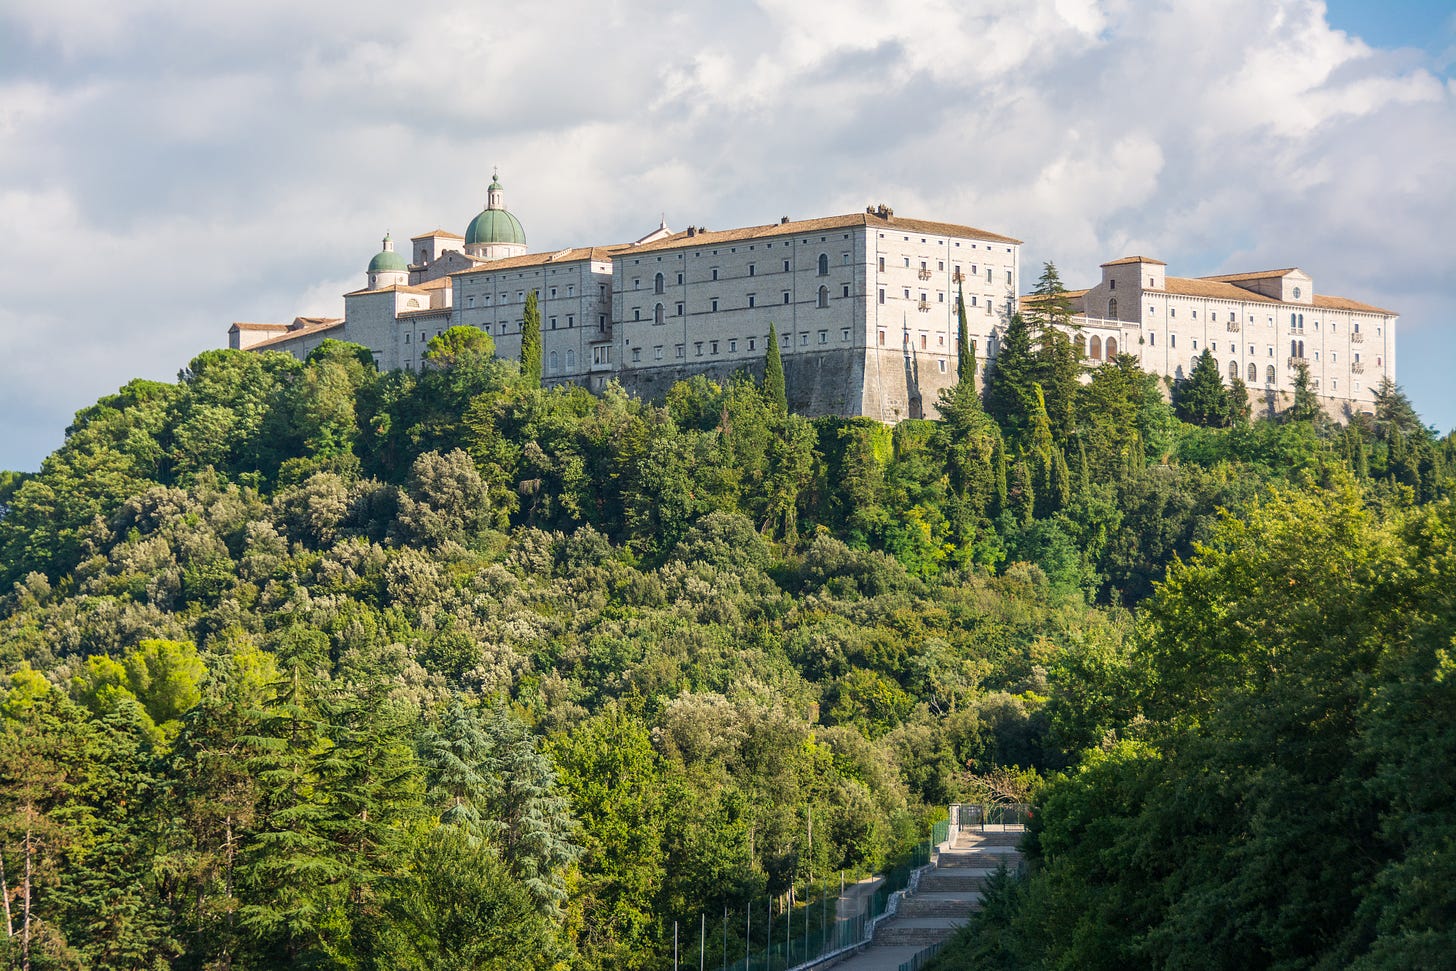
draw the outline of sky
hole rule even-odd
[[[171,381],[197,352],[226,345],[230,323],[342,314],[341,294],[364,284],[364,268],[387,230],[398,240],[438,227],[460,233],[483,204],[493,165],[534,251],[631,240],[658,225],[722,228],[858,211],[884,201],[902,215],[964,223],[1025,239],[1023,289],[1053,260],[1070,288],[1095,283],[1100,262],[1136,253],[1160,258],[1179,277],[1299,265],[1320,291],[1400,311],[1396,376],[1428,424],[1456,429],[1452,311],[1456,304],[1456,15],[1449,2],[1266,0],[556,0],[546,17],[536,5],[364,0],[126,0],[7,0],[0,8],[0,468],[32,470],[60,443],[73,413],[136,377]]]

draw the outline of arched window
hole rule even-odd
[[[660,303],[657,303],[654,309],[654,323],[660,325],[664,323],[664,305]],[[661,274],[659,274],[659,281],[661,277]]]
[[[1274,365],[1269,365],[1266,367],[1265,378],[1266,384],[1272,386],[1276,383],[1276,371]]]
[[[1118,352],[1117,342],[1114,337],[1107,338],[1105,346],[1106,358],[1110,361],[1115,358]]]
[[[1102,351],[1102,341],[1100,337],[1095,335],[1091,338],[1090,347],[1090,356],[1093,361],[1101,361]]]
[[[1247,371],[1247,379],[1250,384],[1253,384],[1257,382],[1258,372],[1257,364],[1249,363]]]
[[[1298,328],[1302,331],[1304,327],[1304,315],[1299,313],[1298,318]]]
[[[827,286],[819,286],[818,295],[817,308],[827,308],[829,305],[829,292]]]
[[[1292,338],[1291,343],[1290,357],[1296,357],[1300,356],[1298,350],[1299,342]]]
[[[1297,356],[1300,358],[1304,358],[1305,354],[1305,344],[1302,339],[1298,341],[1298,352]]]
[[[574,349],[566,349],[565,356],[566,369],[569,371],[575,370],[576,366],[576,362]]]
[[[1111,298],[1108,302],[1108,311],[1107,309],[1108,318],[1114,320],[1118,319],[1118,311],[1116,298]]]
[[[548,373],[556,373],[559,368],[559,360],[557,351],[554,350],[550,352],[548,359]]]
[[[1238,380],[1239,370],[1237,362],[1230,360],[1228,367],[1229,378],[1232,380]]]
[[[1293,329],[1297,324],[1297,313],[1291,312],[1291,316],[1290,325]]]
[[[660,272],[655,275],[654,290],[655,294],[663,294],[664,292],[665,279],[663,273]]]
[[[827,254],[820,254],[818,258],[818,275],[823,276],[828,275],[829,271],[829,259]]]

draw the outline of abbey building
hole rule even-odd
[[[983,365],[1019,304],[1021,243],[1015,238],[959,224],[901,217],[882,204],[857,213],[722,230],[693,227],[674,233],[664,223],[633,242],[531,253],[520,221],[506,208],[503,187],[493,178],[484,207],[468,224],[464,237],[440,228],[411,238],[407,258],[388,236],[367,267],[364,287],[346,294],[341,318],[297,318],[290,324],[233,323],[229,346],[306,355],[328,337],[369,346],[380,369],[418,370],[430,339],[457,324],[490,332],[501,357],[519,357],[526,295],[535,291],[541,314],[543,382],[576,383],[598,390],[613,378],[643,397],[658,396],[675,382],[701,373],[720,380],[743,368],[761,374],[771,324],[780,343],[791,407],[802,413],[866,416],[887,422],[931,415],[940,391],[957,383],[957,297],[963,294],[971,337]],[[1315,297],[1310,279],[1296,269],[1194,281],[1164,276],[1162,262],[1136,257],[1105,264],[1100,285],[1073,293],[1078,339],[1091,365],[1119,352],[1134,354],[1147,370],[1176,377],[1186,374],[1200,348],[1208,347],[1252,388],[1287,391],[1296,361],[1308,361],[1322,396],[1367,411],[1371,388],[1394,369],[1394,314],[1341,298]]]

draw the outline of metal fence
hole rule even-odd
[[[790,971],[869,942],[876,922],[892,910],[894,895],[910,886],[916,872],[932,862],[938,846],[949,839],[950,819],[933,824],[928,839],[918,844],[895,866],[883,874],[883,882],[872,892],[841,891],[840,880],[817,882],[808,892],[812,895],[805,901],[765,898],[749,910],[723,914],[720,926],[710,930],[705,918],[683,923],[684,945],[675,952],[674,966],[683,970],[700,967],[734,971]]]
[[[984,804],[955,804],[950,807],[952,822],[960,829],[976,829],[984,831],[986,826],[1024,825],[1031,819],[1032,807],[1027,803],[986,803]]]
[[[934,958],[945,948],[945,942],[940,942],[929,946],[913,955],[908,961],[902,962],[899,966],[898,971],[919,971],[929,965]]]

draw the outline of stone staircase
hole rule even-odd
[[[927,947],[947,939],[980,904],[981,892],[988,876],[1004,863],[1009,868],[1015,868],[1021,859],[1016,847],[1023,833],[1021,826],[991,832],[963,831],[940,855],[935,867],[921,876],[916,891],[903,899],[895,916],[882,922],[877,928],[873,941],[875,947]]]

